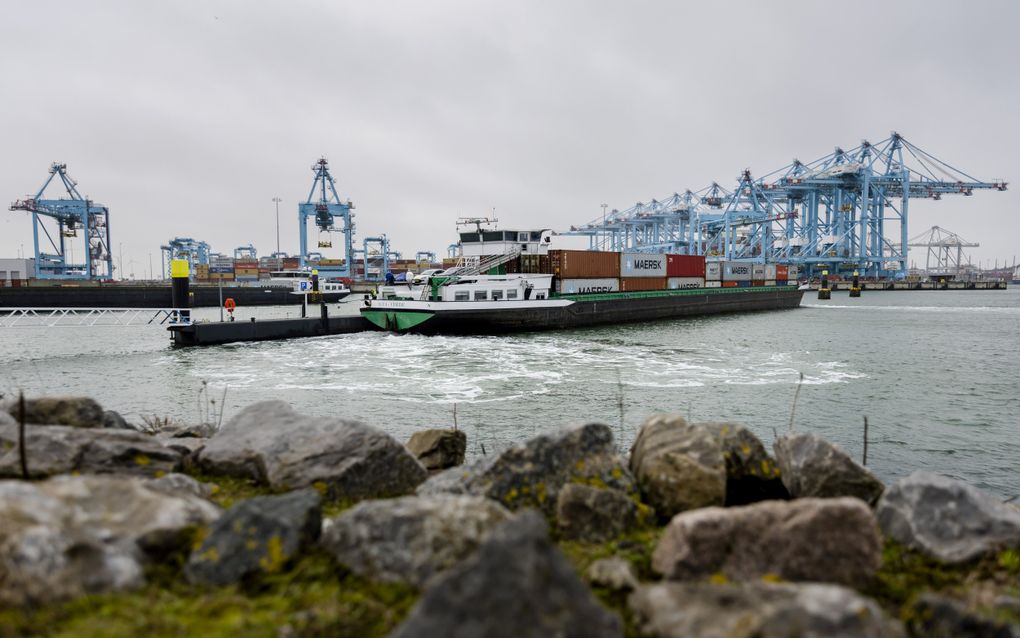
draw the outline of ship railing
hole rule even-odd
[[[169,324],[182,325],[190,324],[190,309],[170,309],[106,308],[63,308],[41,307],[0,307],[0,328],[31,327],[67,327],[163,325]]]

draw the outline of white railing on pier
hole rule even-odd
[[[182,321],[180,312],[175,309],[100,308],[29,308],[0,308],[0,328],[25,327],[115,326],[161,325],[187,323],[191,321]]]

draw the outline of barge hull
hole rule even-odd
[[[443,310],[422,321],[413,324],[405,331],[423,334],[501,334],[512,332],[568,329],[602,325],[650,321],[726,313],[791,309],[799,306],[804,292],[792,287],[773,287],[733,291],[709,289],[671,294],[642,296],[602,295],[560,297],[574,300],[573,304],[562,307],[489,310]],[[380,328],[388,325],[394,327],[411,322],[398,322],[397,316],[404,313],[380,309],[374,313],[378,319],[382,316]]]

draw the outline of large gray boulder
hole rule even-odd
[[[880,499],[876,511],[881,528],[886,535],[913,549],[919,550],[941,561],[952,563],[968,561],[1004,547],[1020,548],[1020,512],[988,494],[960,481],[926,471],[916,471],[888,488]]]
[[[639,582],[636,572],[632,563],[618,555],[606,558],[595,560],[588,568],[585,573],[585,578],[592,586],[601,587],[616,592],[622,592],[631,591],[638,588]]]
[[[312,488],[279,495],[256,497],[240,502],[225,512],[211,528],[200,546],[193,551],[183,571],[189,582],[211,585],[225,585],[240,582],[255,575],[276,573],[284,569],[302,548],[312,545],[319,537],[322,528],[320,495]]]
[[[671,580],[689,580],[720,573],[734,581],[756,580],[766,576],[778,576],[785,580],[831,582],[855,587],[864,586],[875,574],[881,562],[881,539],[874,514],[861,500],[853,498],[823,499],[808,498],[791,501],[769,501],[733,508],[707,508],[680,514],[673,518],[654,550],[652,567]]]
[[[435,579],[405,621],[392,635],[396,638],[409,638],[422,636],[512,638],[559,636],[565,638],[595,638],[624,635],[619,617],[603,608],[588,588],[580,580],[569,562],[548,538],[545,520],[536,511],[526,511],[506,522],[494,531],[476,553]]]
[[[794,498],[811,497],[827,498],[831,497],[854,496],[874,506],[884,489],[884,485],[874,474],[851,459],[849,455],[838,447],[812,433],[794,433],[779,437],[774,443],[774,449],[781,473],[782,482]]]
[[[105,410],[103,414],[103,420],[102,427],[109,429],[122,429],[137,430],[137,428],[128,423],[118,412],[111,410]]]
[[[415,432],[408,441],[407,446],[408,450],[430,471],[442,470],[458,466],[464,463],[467,441],[466,433],[461,430],[439,429],[430,429]]]
[[[1000,622],[969,610],[963,603],[937,594],[924,593],[911,603],[908,626],[913,635],[928,638],[1020,638],[1020,625]]]
[[[210,473],[251,478],[278,489],[291,489],[321,484],[329,498],[358,500],[407,494],[427,478],[427,471],[399,442],[380,430],[356,421],[300,415],[283,401],[265,401],[248,406],[223,425],[196,455],[199,466]]]
[[[418,494],[458,493],[484,496],[498,501],[511,510],[531,507],[540,509],[549,515],[554,515],[560,490],[569,483],[582,483],[635,494],[634,481],[621,458],[616,453],[611,429],[606,425],[592,423],[563,429],[540,435],[519,446],[511,448],[496,456],[484,457],[469,465],[447,470],[432,477],[418,489]]]
[[[642,425],[632,446],[630,456],[630,469],[637,481],[645,502],[652,506],[660,517],[669,517],[680,512],[715,505],[724,505],[726,497],[727,471],[721,447],[715,436],[704,427],[688,425],[682,417],[670,415],[658,415],[649,418]]]
[[[27,425],[25,435],[26,458],[30,477],[37,478],[69,473],[95,474],[108,473],[155,476],[174,471],[180,467],[181,457],[179,452],[165,447],[153,437],[129,430],[56,426]],[[0,478],[22,478],[18,443],[18,427],[14,425],[0,425]]]
[[[511,517],[510,512],[494,501],[481,497],[458,495],[434,495],[362,502],[334,519],[323,534],[322,545],[342,563],[355,572],[373,580],[408,583],[419,587],[473,553],[494,528]]]
[[[583,484],[572,483],[564,486],[560,491],[557,501],[556,518],[561,538],[592,543],[600,543],[605,542],[644,524],[653,522],[654,512],[646,506],[640,505],[623,491],[599,488]]]
[[[876,603],[845,587],[823,584],[771,584],[761,582],[717,585],[706,583],[662,583],[643,586],[631,595],[628,603],[641,634],[663,638],[817,638],[830,637],[851,638],[900,638],[905,635],[899,623],[887,617]]]
[[[780,477],[780,469],[775,460],[769,455],[760,439],[743,424],[728,422],[700,422],[695,425],[705,428],[713,435],[720,446],[726,466],[726,506],[749,504],[763,500],[776,499],[786,500],[790,496]]]
[[[201,498],[184,494],[171,495],[150,488],[143,479],[106,476],[62,476],[42,482],[0,481],[0,605],[44,604],[82,595],[129,589],[144,584],[144,565],[188,546],[192,529],[213,522],[219,515],[219,509]]]
[[[88,428],[104,427],[104,412],[101,406],[93,399],[86,397],[46,397],[25,400],[25,422],[30,424],[59,425]],[[15,401],[6,406],[10,415],[17,417],[20,413],[19,403]]]

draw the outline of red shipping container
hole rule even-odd
[[[723,281],[721,282],[722,286],[720,287],[728,288],[735,287],[739,286],[737,281]]]
[[[705,259],[703,256],[685,255],[673,255],[667,255],[667,277],[692,277],[705,278],[706,273],[705,264]]]
[[[784,280],[788,279],[789,269],[788,265],[782,264],[776,264],[776,279],[779,280],[779,279]]]
[[[634,292],[660,290],[666,290],[667,278],[649,277],[629,277],[620,279],[620,292]]]

